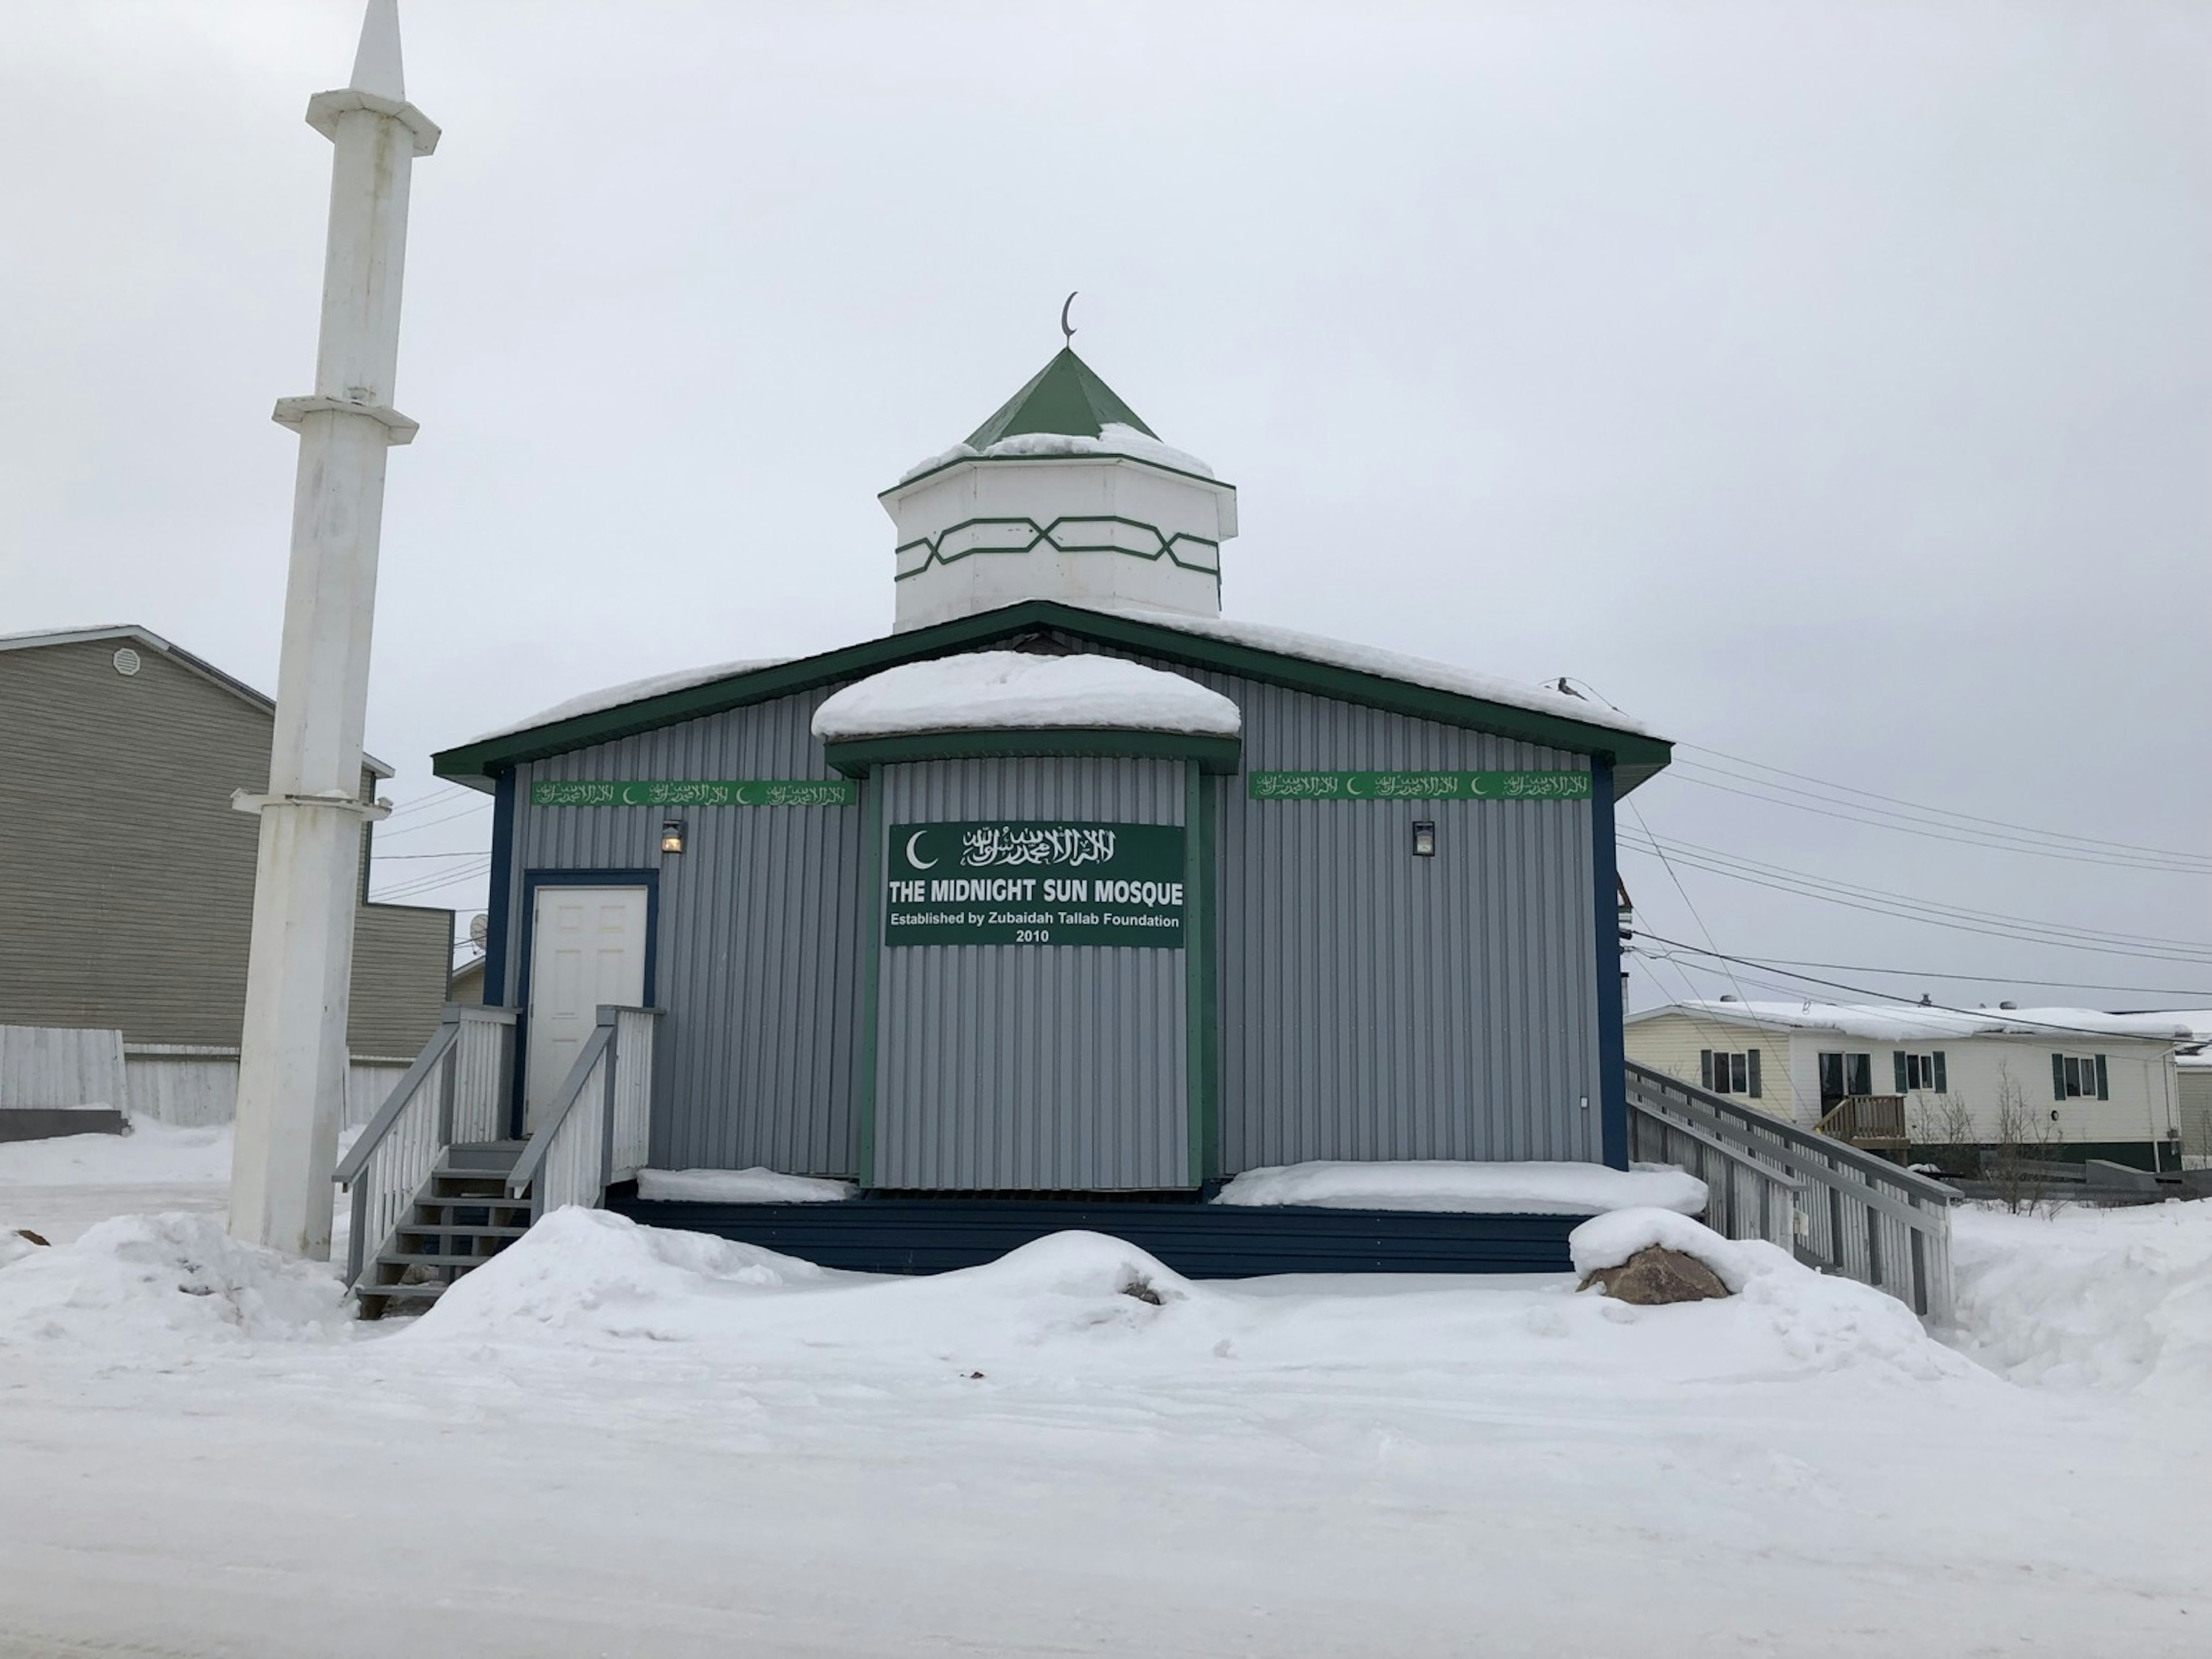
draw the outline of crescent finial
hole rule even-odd
[[[1063,304],[1060,324],[1064,337],[1064,344],[1071,349],[1073,336],[1077,331],[1069,320],[1069,311],[1073,300],[1079,294],[1079,290],[1071,292]]]

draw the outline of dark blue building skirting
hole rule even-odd
[[[648,1225],[695,1231],[742,1242],[835,1268],[889,1273],[930,1273],[981,1265],[1054,1231],[1080,1230],[1110,1235],[1139,1247],[1188,1279],[1231,1278],[1291,1273],[1565,1273],[1571,1270],[1566,1237],[1583,1215],[1474,1214],[1308,1207],[1254,1207],[1178,1202],[876,1198],[821,1204],[642,1202],[629,1195],[610,1194],[608,1207]]]

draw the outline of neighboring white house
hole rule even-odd
[[[1911,1136],[1917,1144],[1956,1143],[1969,1124],[1976,1144],[1995,1144],[2002,1097],[2009,1083],[2021,1109],[2057,1135],[2063,1157],[2106,1158],[2148,1168],[2179,1168],[2184,1130],[2175,1053],[2194,1041],[2186,1014],[2120,1015],[2066,1008],[1954,1011],[1929,1007],[1741,1001],[1726,999],[1649,1008],[1626,1017],[1626,1058],[1721,1093],[1741,1097],[1808,1128],[1846,1097],[1902,1097]]]

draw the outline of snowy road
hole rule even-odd
[[[1121,1246],[1076,1236],[963,1276],[894,1282],[814,1274],[763,1255],[574,1212],[411,1325],[324,1322],[327,1283],[258,1281],[191,1224],[0,1267],[0,1655],[2200,1655],[2210,1650],[2203,1395],[2181,1387],[2023,1389],[1926,1340],[1893,1304],[1831,1282],[1775,1276],[1725,1304],[1631,1310],[1545,1279],[1186,1286]],[[1118,1293],[1131,1271],[1152,1275],[1163,1307]]]

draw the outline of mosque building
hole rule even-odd
[[[848,1182],[877,1230],[908,1217],[892,1255],[923,1261],[933,1231],[992,1220],[1030,1233],[1110,1200],[1121,1230],[1181,1216],[1238,1173],[1318,1161],[1627,1162],[1613,826],[1614,801],[1668,763],[1669,744],[1599,704],[1364,647],[1223,617],[1224,548],[1237,534],[1237,489],[1165,442],[1069,346],[962,442],[915,467],[878,498],[895,526],[893,632],[820,655],[673,675],[593,694],[436,756],[437,774],[495,796],[486,1002],[515,1011],[509,1137],[540,1138],[609,1008],[650,1008],[649,1128],[611,1173],[726,1171]],[[684,1224],[790,1244],[798,1212],[737,1201],[766,1188],[704,1181]]]

